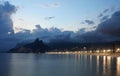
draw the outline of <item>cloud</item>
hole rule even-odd
[[[89,25],[95,24],[94,23],[94,21],[90,20],[85,20],[85,22]]]
[[[14,45],[15,42],[13,42],[12,39],[15,41],[16,39],[14,36],[13,23],[11,17],[12,14],[16,13],[17,8],[13,5],[11,4],[7,1],[6,1],[2,4],[0,4],[0,46],[1,48],[0,49],[3,48],[5,49],[10,47],[10,46]]]
[[[78,30],[77,33],[85,33],[86,32],[86,28],[82,28]]]
[[[85,22],[80,22],[81,24],[85,24]]]
[[[43,8],[55,8],[60,7],[60,4],[58,3],[49,3],[51,4],[46,4],[40,6]]]
[[[8,2],[7,0],[6,2],[3,3],[5,4],[0,4],[0,35],[7,35],[9,31],[10,32],[11,32],[12,35],[14,32],[13,27],[13,23],[11,17],[12,14],[16,12],[16,7]]]
[[[120,11],[118,11],[114,13],[110,19],[108,19],[105,21],[99,24],[96,30],[97,31],[103,34],[106,34],[114,36],[120,37],[120,20],[119,22],[120,18]]]
[[[50,17],[45,17],[45,20],[50,20],[56,18],[52,16]]]
[[[18,38],[22,37],[20,38],[24,40],[26,37],[30,39],[36,39],[34,38],[38,37],[43,40],[47,42],[60,42],[64,41],[65,43],[65,41],[70,42],[94,42],[109,41],[120,40],[120,21],[119,23],[120,17],[120,11],[116,12],[112,15],[112,17],[106,20],[101,22],[98,26],[99,27],[92,27],[95,29],[91,31],[85,31],[88,29],[84,28],[80,29],[76,32],[70,31],[62,31],[61,29],[54,27],[53,27],[49,29],[45,28],[43,28],[39,25],[34,26],[36,27],[31,33],[29,30],[25,30],[25,28],[22,33],[22,31],[17,33],[16,32],[16,37]]]
[[[46,27],[45,29],[41,28],[41,26],[40,25],[36,25],[36,29],[33,30],[33,33],[32,33],[33,37],[39,37],[41,39],[45,40],[45,41],[49,41],[49,40],[56,39],[58,38],[58,39],[61,39],[62,38],[62,36],[61,37],[58,36],[63,35],[63,32],[60,29],[52,27],[52,28],[48,29]],[[59,38],[58,38],[59,37]]]
[[[113,5],[110,9],[111,12],[115,11],[116,7],[114,6]]]
[[[14,34],[13,25],[12,18],[11,20],[11,15],[15,13],[16,12],[16,8],[15,6],[10,4],[9,2],[5,2],[4,5],[0,5],[0,36],[0,45],[1,45],[0,49],[8,49],[14,46],[15,46],[15,44],[20,42],[23,41],[33,40],[38,37],[46,42],[76,42],[76,43],[81,42],[98,42],[107,41],[120,40],[120,11],[115,12],[112,16],[112,17],[108,19],[108,18],[104,17],[106,18],[103,17],[103,21],[97,26],[99,27],[92,27],[96,30],[89,31],[85,31],[88,29],[84,28],[80,29],[79,30],[75,32],[71,31],[63,31],[60,29],[55,27],[49,28],[51,29],[45,28],[43,28],[39,25],[35,25],[35,29],[32,30],[32,31],[25,29],[19,28],[19,30],[22,30]],[[90,20],[85,20],[84,23],[90,24],[88,25],[94,24],[94,21]],[[48,20],[51,19],[55,18],[53,17],[48,17]],[[9,32],[10,34],[10,35],[8,34]]]
[[[98,17],[103,17],[105,13],[106,13],[110,10],[109,9],[105,9],[102,13],[100,13]]]
[[[102,17],[103,16],[102,12],[98,17]]]
[[[105,16],[103,17],[102,17],[100,21],[102,22],[108,19],[109,17],[110,16]]]
[[[103,12],[103,13],[107,13],[109,10],[110,9],[105,9]]]
[[[24,19],[20,18],[17,19],[20,21],[24,21]]]

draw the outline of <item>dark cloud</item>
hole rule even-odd
[[[120,18],[120,11],[118,11],[114,13],[110,19],[108,19],[105,21],[99,24],[96,30],[97,31],[103,34],[106,34],[120,37],[120,20],[119,22]]]
[[[102,17],[103,16],[102,12],[98,17]]]
[[[102,13],[100,13],[98,17],[103,17],[105,13],[106,13],[110,10],[109,9],[105,9]]]
[[[10,3],[6,1],[6,2],[3,3],[5,4],[0,4],[0,34],[3,35],[7,35],[9,31],[10,32],[11,32],[12,35],[14,33],[13,28],[13,23],[11,17],[12,14],[16,12],[16,7],[15,6],[10,4]]]
[[[28,37],[26,38],[36,39],[34,38],[38,37],[43,40],[47,42],[58,42],[56,41],[60,42],[65,41],[69,42],[67,41],[78,42],[95,42],[110,41],[119,40],[120,38],[120,20],[119,22],[120,18],[120,11],[116,12],[112,15],[112,17],[102,22],[97,26],[99,27],[93,26],[95,27],[92,27],[96,29],[92,31],[88,31],[88,33],[86,28],[82,28],[77,31],[78,32],[68,31],[62,31],[58,28],[53,27],[49,29],[45,28],[43,28],[39,25],[36,25],[36,28],[32,31],[34,32],[30,32],[29,30],[23,30],[23,32],[20,32],[16,34],[16,37],[20,38],[21,37],[22,39]]]
[[[89,25],[95,24],[94,23],[94,21],[90,20],[85,20],[85,22]]]
[[[81,33],[85,33],[86,32],[86,28],[82,28],[77,31],[77,32]]]
[[[109,10],[110,9],[105,9],[103,12],[103,13],[107,13]]]
[[[22,40],[16,37],[12,36],[7,36],[9,37],[1,37],[0,40],[0,51],[7,51],[11,48],[15,46],[16,46],[16,44],[22,41]]]
[[[45,28],[46,29],[41,28],[41,26],[40,25],[36,25],[36,29],[34,29],[32,34],[34,38],[35,37],[40,37],[38,38],[42,39],[46,41],[55,40],[59,39],[57,40],[62,40],[67,36],[68,36],[69,33],[70,35],[72,31],[63,31],[63,33],[60,29],[56,28],[53,27],[49,29]]]
[[[45,17],[45,20],[50,20],[56,18],[52,16],[50,17]]]
[[[120,40],[120,11],[114,13],[110,19],[109,17],[109,19],[105,17],[105,19],[103,16],[103,21],[99,24],[97,28],[96,27],[92,27],[96,29],[92,31],[87,31],[87,29],[85,28],[80,29],[76,32],[70,31],[62,31],[61,29],[53,27],[49,29],[47,28],[43,28],[39,25],[35,25],[36,28],[32,31],[25,29],[18,28],[21,30],[21,31],[14,34],[13,27],[13,23],[11,19],[11,15],[16,12],[16,8],[15,6],[10,4],[9,2],[5,2],[4,5],[0,5],[0,28],[0,45],[1,43],[0,49],[4,49],[8,48],[8,49],[14,46],[15,46],[16,43],[23,41],[29,40],[33,40],[38,37],[46,42],[100,42],[105,41]],[[85,23],[90,24],[88,25],[94,24],[94,21],[89,20],[85,20],[84,24]],[[11,33],[9,36],[8,32],[12,32]],[[51,20],[54,17],[50,17]]]
[[[3,49],[9,48],[14,45],[15,42],[14,42],[16,39],[14,36],[13,23],[11,17],[12,14],[16,12],[16,7],[8,2],[8,1],[3,2],[5,3],[0,4],[0,46],[1,44],[0,49],[5,48]]]
[[[109,17],[110,16],[105,16],[103,17],[102,17],[100,21],[102,22],[108,19]]]

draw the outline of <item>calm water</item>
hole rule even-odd
[[[83,55],[61,55],[43,54],[0,54],[0,76],[120,76],[120,57],[114,58],[116,57],[105,56],[101,56]]]

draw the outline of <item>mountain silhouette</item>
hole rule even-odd
[[[38,40],[40,39],[38,37],[34,42],[23,45],[20,45],[18,48],[18,46],[14,48],[13,48],[10,50],[8,51],[11,53],[45,53],[47,51],[48,47],[48,46],[44,44],[42,40]]]

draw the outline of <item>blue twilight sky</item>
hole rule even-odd
[[[115,41],[120,40],[120,0],[0,0],[0,43],[1,45],[0,50],[10,49],[10,48],[23,41],[29,40],[33,40],[37,38],[38,38],[46,42],[59,42],[64,41],[71,42],[98,42]]]
[[[98,17],[101,13],[104,16],[108,16],[110,17],[114,12],[115,11],[119,9],[120,0],[6,0],[4,1],[8,1],[12,4],[16,6],[18,10],[17,11],[12,17],[14,25],[15,28],[21,28],[30,29],[34,29],[35,27],[35,25],[39,24],[42,26],[40,27],[47,28],[56,27],[61,29],[64,30],[69,30],[76,31],[81,28],[90,28],[98,25],[99,24],[101,19]],[[93,23],[88,23],[88,22],[92,22]],[[18,31],[16,29],[14,30]]]

